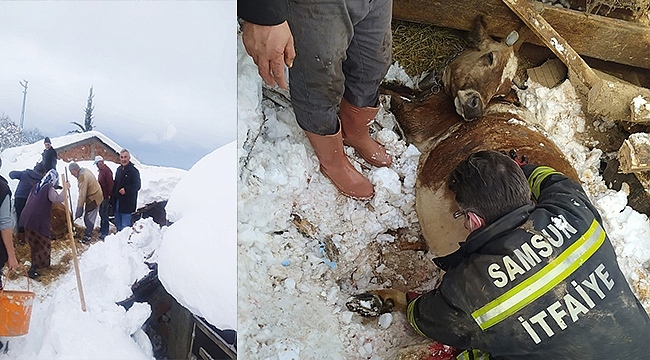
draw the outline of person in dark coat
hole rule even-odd
[[[13,222],[12,222],[10,205],[11,201],[11,192],[6,179],[0,176],[0,259],[0,274],[5,264],[8,264],[9,271],[18,268],[18,262],[15,254],[12,234]],[[3,289],[2,276],[0,276],[0,289]],[[0,158],[0,168],[2,163]]]
[[[34,186],[41,180],[44,172],[43,166],[41,163],[37,163],[33,169],[27,169],[22,171],[14,170],[9,173],[9,178],[16,180],[20,180],[16,188],[14,205],[16,216],[16,223],[18,223],[29,194]],[[20,244],[24,242],[24,228],[18,225],[18,236]]]
[[[602,218],[580,185],[548,166],[536,166],[495,151],[481,151],[471,155],[457,166],[450,176],[447,187],[454,193],[459,210],[452,216],[463,221],[470,234],[456,252],[433,261],[446,272],[438,288],[423,295],[386,293],[364,304],[396,304],[406,312],[408,321],[418,333],[445,344],[464,350],[458,358],[482,357],[493,359],[645,359],[650,352],[650,318],[630,287],[619,267],[614,249],[602,225]]]
[[[41,268],[45,268],[50,266],[51,241],[50,237],[51,233],[51,212],[53,203],[63,203],[64,199],[63,192],[67,191],[70,186],[69,182],[64,183],[62,192],[58,193],[55,188],[58,184],[59,176],[55,169],[50,169],[36,186],[35,185],[31,191],[19,221],[19,225],[24,227],[25,231],[25,238],[31,249],[31,266],[28,272],[29,277],[34,279],[39,276],[37,270]]]
[[[113,190],[114,183],[112,170],[106,165],[102,156],[96,155],[94,163],[98,169],[98,181],[101,187],[103,195],[103,200],[99,208],[100,222],[100,239],[104,239],[109,233],[109,211],[111,195]]]
[[[51,142],[49,137],[46,137],[44,140],[45,149],[42,154],[42,160],[41,162],[43,166],[45,172],[51,169],[56,169],[57,158],[57,154],[56,150],[52,147]]]
[[[140,173],[130,161],[130,152],[123,148],[120,152],[120,166],[116,171],[113,189],[111,196],[111,202],[115,211],[115,224],[118,231],[131,226],[131,214],[136,210],[137,204],[137,196],[141,186]]]

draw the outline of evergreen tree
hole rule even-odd
[[[93,118],[93,109],[94,111],[93,100],[94,96],[93,91],[93,87],[91,86],[86,108],[85,111],[85,119],[83,125],[77,122],[70,122],[80,128],[78,129],[72,130],[67,133],[79,133],[91,131],[94,129]]]

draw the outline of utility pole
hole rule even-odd
[[[24,91],[23,92],[24,96],[23,97],[22,109],[20,121],[20,128],[23,129],[24,118],[25,108],[26,99],[27,89],[27,85],[28,81],[27,80],[23,80],[23,82],[20,82],[20,85],[24,87]]]

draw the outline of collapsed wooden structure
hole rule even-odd
[[[543,15],[547,22],[563,36],[580,55],[644,69],[650,69],[650,26],[638,23],[596,15],[588,15],[583,12],[561,8],[533,1],[534,8]],[[488,31],[492,37],[505,38],[511,30],[519,30],[523,42],[544,46],[542,42],[526,28],[525,24],[500,0],[456,0],[452,2],[440,0],[394,0],[393,11],[394,19],[423,23],[460,30],[469,30],[475,17],[482,14],[490,25]]]
[[[528,1],[535,12],[542,15],[544,20],[563,37],[573,50],[587,61],[593,60],[619,64],[624,67],[631,67],[632,71],[642,75],[645,83],[642,87],[610,79],[599,83],[608,84],[613,80],[623,89],[606,92],[613,96],[619,93],[627,99],[634,99],[631,104],[627,101],[619,102],[624,105],[612,109],[612,99],[593,98],[588,100],[590,105],[603,111],[591,111],[618,121],[628,122],[628,128],[634,124],[646,126],[636,129],[630,137],[623,144],[618,152],[618,174],[634,174],[637,190],[632,189],[633,198],[630,202],[646,203],[650,201],[650,143],[648,140],[650,129],[650,92],[647,88],[650,83],[650,25],[620,19],[612,18],[554,6],[536,1]],[[543,40],[523,22],[517,14],[511,10],[504,0],[486,0],[478,2],[471,0],[457,0],[453,2],[437,0],[394,0],[393,11],[393,19],[427,24],[464,31],[469,30],[477,16],[482,16],[490,26],[487,30],[490,35],[497,38],[505,38],[513,29],[520,33],[520,43],[527,43],[539,46],[548,46],[548,39]],[[645,213],[644,206],[632,206]],[[598,73],[601,78],[606,74]]]

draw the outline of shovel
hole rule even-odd
[[[633,101],[640,96],[646,101],[650,101],[650,90],[615,78],[602,79],[544,19],[531,5],[529,0],[502,0],[540,39],[576,76],[579,81],[589,90],[587,97],[587,113],[617,121],[635,122],[650,125],[650,116],[632,116],[635,112]]]

